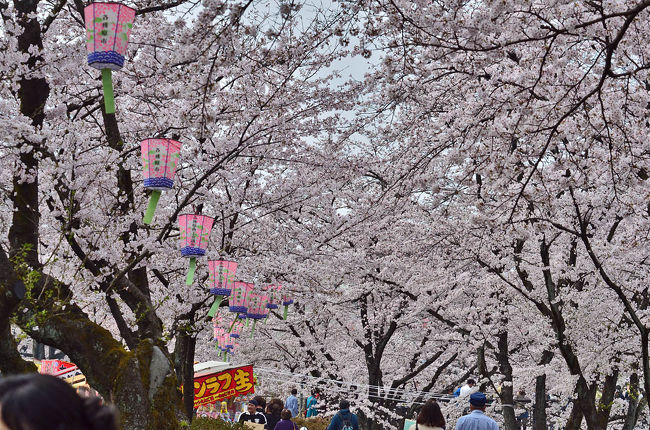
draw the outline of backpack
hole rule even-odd
[[[339,415],[339,416],[343,422],[343,424],[340,430],[353,430],[353,426],[351,422],[348,418],[344,418],[342,414],[339,412],[336,414]]]

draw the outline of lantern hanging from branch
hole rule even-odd
[[[191,285],[193,281],[196,268],[196,258],[205,255],[209,237],[214,219],[208,216],[196,214],[183,214],[178,217],[180,233],[181,256],[190,258],[190,264],[186,279],[186,285]]]
[[[237,313],[239,318],[246,315],[247,311],[248,299],[249,293],[253,291],[254,285],[250,283],[237,281],[233,283],[232,293],[231,291],[229,310],[232,312]]]
[[[261,319],[266,318],[268,310],[266,306],[268,302],[268,296],[255,294],[253,293],[249,301],[248,305],[247,318],[254,320],[252,329],[251,336],[252,337],[255,331],[257,320]]]
[[[268,299],[266,306],[267,309],[279,309],[279,303],[281,299],[281,285],[269,285],[263,288],[264,293],[267,295]]]
[[[237,318],[236,317],[231,326],[230,331],[231,337],[236,339],[240,338],[242,332],[244,327],[244,324]]]
[[[219,306],[224,297],[228,297],[231,293],[238,263],[224,260],[209,260],[208,262],[209,274],[208,283],[210,287],[210,293],[216,296],[215,300],[208,313],[208,316],[213,317],[216,313]]]
[[[143,224],[150,224],[153,218],[156,207],[162,190],[170,190],[173,186],[175,173],[180,157],[181,143],[177,141],[169,139],[160,139],[152,138],[141,141],[141,151],[143,167],[143,184],[146,189],[152,190],[148,207],[143,220]]]
[[[283,315],[283,319],[286,320],[288,316],[288,306],[294,303],[294,301],[291,297],[288,292],[286,292],[282,294],[282,303],[284,307]]]
[[[95,2],[85,7],[84,12],[88,64],[92,67],[101,70],[104,95],[105,110],[107,114],[115,113],[114,97],[112,83],[112,70],[118,70],[123,67],[128,43],[128,39],[135,17],[135,10],[120,3],[104,2]]]

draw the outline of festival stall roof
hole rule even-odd
[[[220,361],[213,360],[201,363],[194,364],[194,377],[196,378],[202,376],[221,372],[225,370],[235,369],[241,367],[250,366],[250,364],[241,364],[235,365],[231,363]]]

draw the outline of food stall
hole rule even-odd
[[[254,388],[255,384],[252,365],[236,365],[226,362],[216,361],[194,364],[194,407],[197,411],[197,415],[215,418],[219,417],[226,420],[235,420],[237,412],[242,410],[242,402],[247,401],[250,395],[254,394]]]

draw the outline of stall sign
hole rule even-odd
[[[194,409],[202,405],[214,403],[232,397],[254,393],[254,384],[253,367],[249,365],[232,369],[225,370],[217,373],[200,376],[194,379]]]
[[[65,377],[69,377],[68,373],[74,372],[78,370],[78,367],[74,364],[66,361],[60,360],[41,360],[40,374],[45,374],[52,375],[60,377],[65,375]]]

